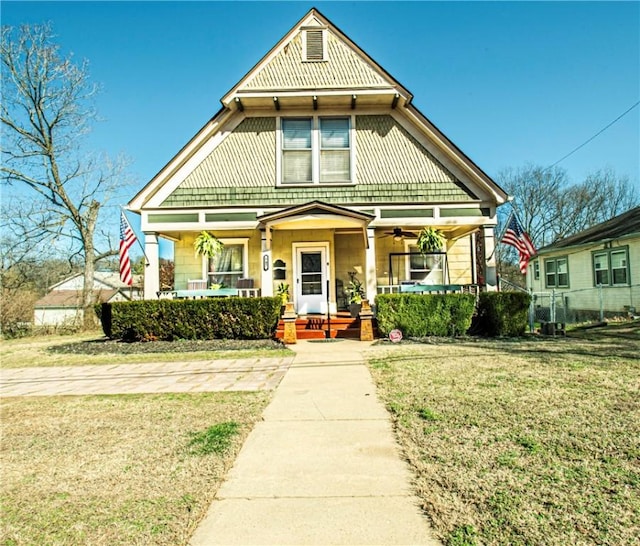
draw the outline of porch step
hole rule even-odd
[[[298,339],[321,339],[326,338],[326,333],[329,325],[326,317],[298,317],[295,322],[296,328],[296,334]],[[331,318],[330,325],[330,338],[351,338],[358,339],[360,336],[360,322],[358,318],[336,316]],[[276,339],[282,339],[284,335],[284,321],[280,319],[276,333]]]

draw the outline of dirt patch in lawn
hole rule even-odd
[[[637,543],[640,535],[640,340],[626,324],[618,330],[584,331],[568,337],[511,341],[458,340],[375,348],[370,366],[381,395],[391,413],[399,443],[414,472],[416,489],[427,513],[445,544],[466,546],[516,544],[575,545],[598,544],[623,545]]]
[[[1,447],[3,524],[0,539],[1,544],[127,545],[132,544],[179,545],[186,543],[207,509],[246,436],[270,399],[270,394],[261,392],[154,395],[27,398],[5,398],[2,402],[2,443]]]

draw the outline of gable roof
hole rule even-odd
[[[319,98],[330,93],[334,95],[342,89],[351,101],[352,91],[369,92],[376,95],[388,95],[388,105],[396,99],[396,104],[408,104],[414,96],[406,89],[337,27],[314,7],[291,28],[291,30],[220,100],[225,107],[240,107],[239,101],[264,98],[273,101],[274,94],[287,96],[287,92],[307,90]],[[303,30],[326,30],[326,50],[330,62],[301,62],[303,58]]]
[[[433,155],[450,163],[456,174],[457,184],[466,185],[465,179],[469,180],[476,188],[467,187],[456,200],[469,199],[463,192],[483,194],[498,205],[505,203],[508,197],[507,193],[451,141],[411,103],[413,95],[316,9],[312,8],[221,100],[223,107],[129,203],[129,210],[139,211],[148,206],[156,208],[162,206],[204,206],[202,189],[186,189],[187,197],[182,196],[174,203],[167,199],[183,180],[198,168],[223,141],[246,119],[245,106],[270,111],[276,116],[279,109],[306,107],[352,108],[363,105],[376,105],[389,108],[415,130],[416,135],[426,140],[432,148]],[[310,28],[321,28],[327,33],[327,49],[335,61],[303,62],[301,56],[301,33]],[[322,196],[306,195],[299,203]],[[194,193],[200,197],[199,203],[188,196]],[[211,207],[220,204],[206,200]],[[425,200],[434,200],[432,195]]]
[[[35,302],[34,308],[80,308],[82,305],[82,290],[53,290]],[[118,293],[121,291],[117,289],[93,290],[94,301],[101,303],[107,302]],[[128,299],[126,293],[122,294]]]
[[[102,271],[94,271],[94,289],[105,287],[114,289],[125,288],[129,289],[129,286],[120,280],[120,276],[118,272]],[[81,281],[84,277],[84,273],[77,273],[60,281],[49,288],[51,290],[60,290],[57,288],[75,279]],[[133,275],[134,283],[133,288],[142,286],[142,275]]]
[[[593,226],[587,229],[542,248],[537,253],[542,253],[548,251],[592,243],[605,242],[632,235],[640,235],[640,207],[636,207],[611,219]]]

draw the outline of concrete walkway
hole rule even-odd
[[[301,341],[291,347],[296,353],[295,359],[275,393],[273,400],[246,441],[227,479],[189,543],[193,546],[234,545],[437,545],[427,521],[419,512],[418,501],[411,492],[409,472],[397,449],[387,412],[377,399],[374,384],[361,356],[370,344],[345,340],[331,343]]]

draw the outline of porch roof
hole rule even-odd
[[[298,205],[257,217],[260,228],[265,229],[270,247],[270,230],[331,229],[356,228],[362,231],[365,247],[368,248],[368,242],[366,230],[371,221],[375,219],[374,215],[319,201],[312,201],[301,205]]]

